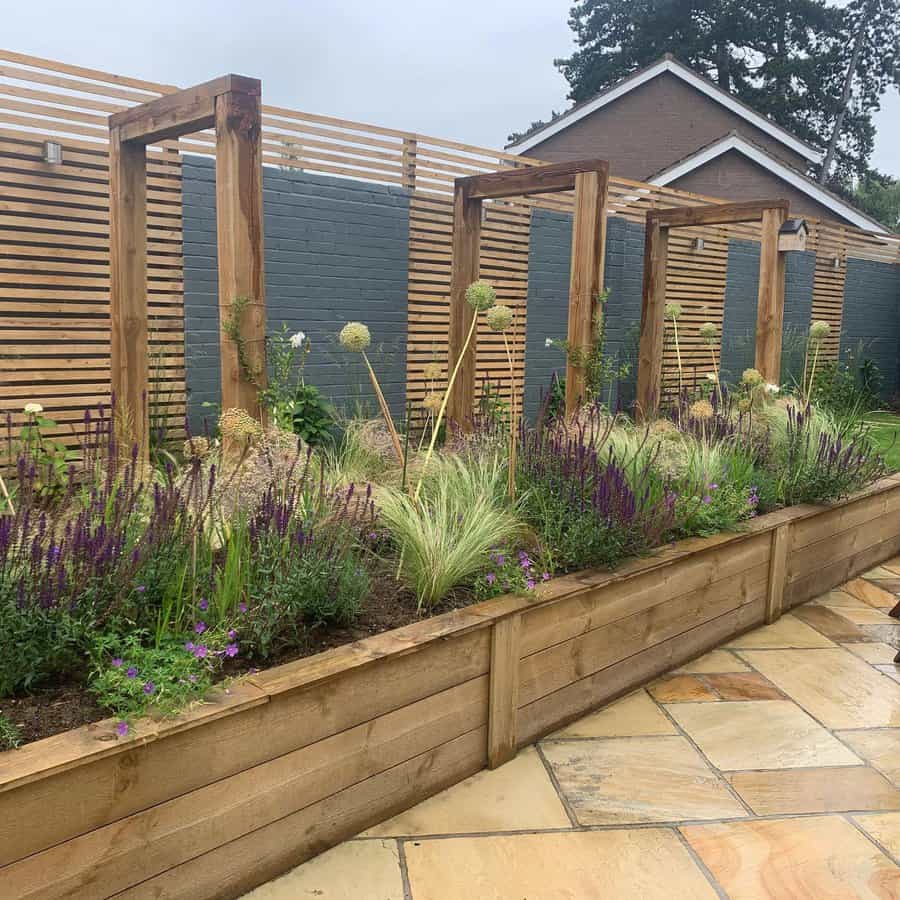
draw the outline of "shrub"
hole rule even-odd
[[[14,723],[13,723],[0,712],[0,751],[11,750],[17,748],[21,743],[21,733]]]

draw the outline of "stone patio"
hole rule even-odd
[[[714,651],[542,740],[499,769],[478,774],[247,895],[252,900],[293,900],[312,896],[324,900],[586,900],[590,898],[719,898],[900,898],[900,667],[892,662],[900,643],[900,623],[886,614],[900,595],[900,556],[842,587]]]

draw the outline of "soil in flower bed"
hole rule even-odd
[[[350,627],[322,627],[310,629],[304,646],[287,649],[270,657],[263,663],[239,659],[229,660],[224,675],[234,677],[262,668],[268,668],[312,655],[417,621],[421,618],[445,612],[475,602],[469,593],[464,591],[450,596],[434,609],[418,613],[415,598],[390,576],[385,574],[372,582],[372,589],[358,618]],[[20,730],[22,744],[28,743],[107,718],[111,714],[99,706],[95,696],[83,682],[72,680],[64,683],[44,686],[27,695],[0,699],[0,712]]]

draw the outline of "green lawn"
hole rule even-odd
[[[886,412],[874,412],[867,415],[865,421],[870,424],[872,438],[880,451],[885,454],[886,461],[892,471],[900,471],[900,415],[884,411]]]

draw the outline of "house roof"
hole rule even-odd
[[[729,151],[737,152],[771,172],[845,220],[864,230],[888,233],[882,224],[866,215],[843,199],[820,185],[796,169],[786,164],[757,144],[735,132],[731,132],[667,167],[649,178],[648,183],[661,186],[666,185],[699,168]]]
[[[678,78],[812,162],[821,163],[822,153],[759,113],[711,81],[678,61],[668,53],[660,60],[628,76],[609,88],[576,106],[551,122],[519,140],[508,145],[508,149],[518,153],[528,150],[587,116],[663,73],[669,73]]]

